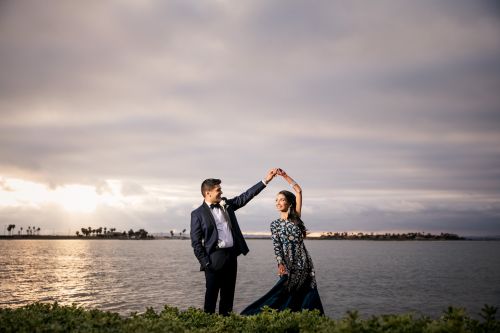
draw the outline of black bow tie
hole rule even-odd
[[[211,209],[216,208],[221,208],[221,205],[218,203],[214,203],[216,204],[210,204],[210,207]]]

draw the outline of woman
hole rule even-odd
[[[279,192],[276,198],[276,207],[280,213],[280,217],[271,223],[272,239],[278,267],[278,274],[281,278],[273,288],[265,295],[242,311],[243,315],[258,314],[265,305],[278,310],[290,309],[292,311],[311,310],[318,309],[322,315],[324,313],[321,301],[317,289],[313,264],[303,240],[306,236],[306,229],[301,219],[302,197],[301,187],[289,176],[282,169],[278,169],[278,174],[286,180],[294,190],[295,194],[285,190]]]

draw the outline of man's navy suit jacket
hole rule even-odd
[[[190,233],[192,246],[196,257],[200,263],[202,271],[210,262],[209,256],[216,250],[218,239],[218,233],[215,221],[209,206],[204,201],[201,206],[191,212],[191,228]],[[240,229],[235,213],[236,210],[246,205],[251,199],[262,191],[267,186],[261,181],[238,196],[231,199],[222,198],[226,203],[226,211],[229,218],[229,226],[232,233],[233,241],[234,254],[238,256],[242,254],[246,255],[249,251],[248,247]]]

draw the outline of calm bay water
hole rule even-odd
[[[37,301],[79,305],[127,314],[135,311],[142,312],[149,306],[158,311],[166,304],[185,309],[189,307],[203,307],[204,277],[194,256],[189,241],[183,240],[130,241],[122,240],[0,240],[0,307],[16,307]],[[362,316],[395,313],[417,312],[436,317],[449,305],[465,307],[471,315],[476,315],[484,304],[500,306],[500,241],[314,241],[310,240],[305,242],[315,264],[319,290],[327,316],[341,318],[347,310],[359,310]],[[270,240],[247,240],[251,251],[246,257],[240,256],[235,301],[235,312],[239,311],[270,289],[277,280],[275,263]]]

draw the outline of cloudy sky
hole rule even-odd
[[[2,235],[7,224],[41,227],[43,233],[72,234],[83,226],[145,229],[151,232],[189,229],[190,211],[201,203],[200,182],[207,177],[222,178],[224,195],[235,196],[257,182],[273,167],[283,167],[304,189],[304,220],[310,231],[400,231],[451,232],[467,235],[500,235],[500,7],[496,1],[296,1],[292,0],[204,1],[50,1],[0,1],[0,226]],[[287,186],[283,179],[275,179],[266,190],[238,213],[244,232],[266,232],[275,213],[274,194]]]

